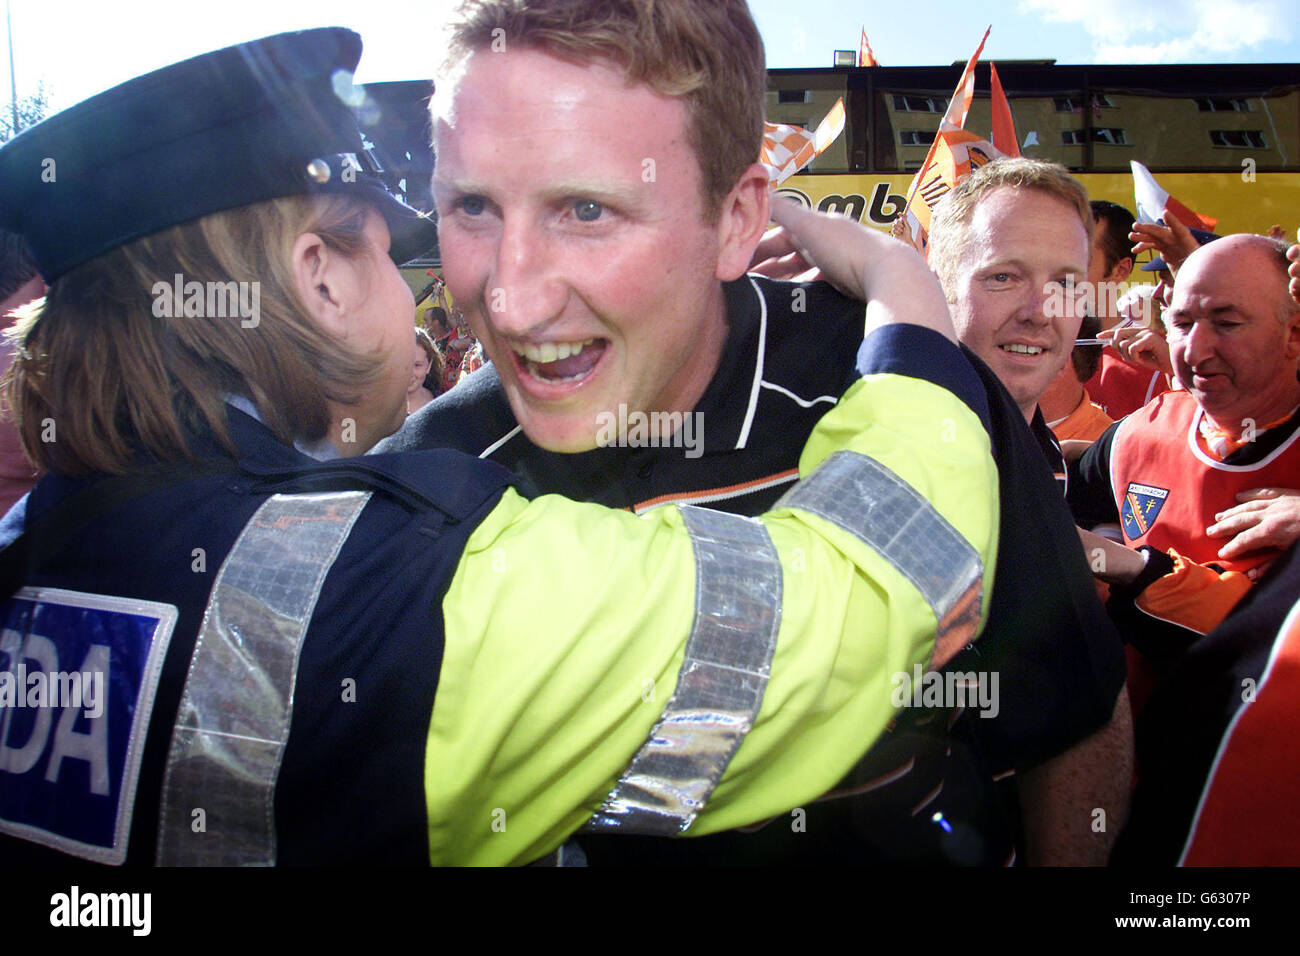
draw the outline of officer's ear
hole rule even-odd
[[[714,277],[721,281],[731,281],[745,274],[750,264],[754,251],[767,228],[769,220],[769,197],[767,173],[760,164],[754,163],[747,168],[723,201],[718,220],[718,259]]]
[[[338,338],[347,338],[348,324],[358,298],[358,277],[356,268],[336,250],[330,249],[317,234],[309,232],[298,235],[293,245],[291,255],[292,272],[299,297],[321,329]]]

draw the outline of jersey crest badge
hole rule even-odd
[[[1121,519],[1124,532],[1128,539],[1132,541],[1141,538],[1153,525],[1169,494],[1169,490],[1130,481],[1121,506]]]

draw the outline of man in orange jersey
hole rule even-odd
[[[1119,521],[1127,548],[1088,538],[1088,547],[1098,549],[1093,567],[1112,585],[1112,612],[1127,618],[1130,640],[1157,664],[1218,624],[1282,548],[1271,545],[1226,557],[1206,530],[1250,488],[1295,488],[1300,482],[1300,304],[1288,293],[1286,249],[1282,243],[1260,236],[1234,235],[1197,249],[1181,267],[1166,317],[1173,370],[1183,390],[1165,393],[1111,429],[1072,466],[1069,501],[1082,527]]]

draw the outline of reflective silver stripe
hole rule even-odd
[[[300,648],[325,578],[371,493],[365,492],[273,496],[266,500],[246,525],[218,573],[193,653],[165,769],[156,860],[159,865],[274,865],[276,854],[273,803],[275,786],[290,725]]]
[[[983,567],[979,552],[917,491],[873,458],[853,452],[839,451],[831,454],[813,474],[796,485],[774,505],[810,512],[847,531],[880,554],[917,588],[939,621],[936,648],[946,648],[942,661],[975,639],[980,616]]]
[[[696,567],[695,619],[674,693],[647,741],[584,830],[592,832],[612,831],[667,836],[685,831],[704,806],[755,719],[763,699],[780,624],[783,570],[766,528],[757,520],[689,506],[679,506],[691,537]]]

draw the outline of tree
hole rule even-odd
[[[0,103],[0,143],[6,142],[18,133],[42,120],[48,113],[48,93],[41,81],[34,93],[17,98],[17,128],[13,122],[14,111],[12,102]]]

